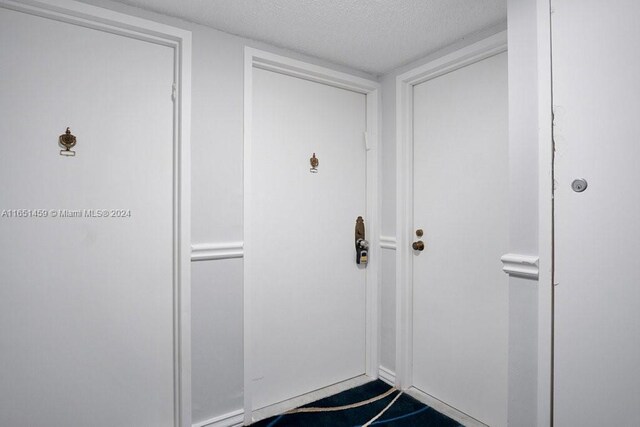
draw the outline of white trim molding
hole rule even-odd
[[[244,415],[244,411],[240,409],[203,421],[199,422],[193,424],[192,427],[235,427],[243,425]]]
[[[383,249],[397,250],[397,245],[396,238],[391,236],[383,236],[381,235],[379,239],[380,247]]]
[[[410,247],[413,235],[413,87],[418,84],[503,52],[507,51],[507,32],[503,31],[451,53],[443,56],[398,76],[396,82],[396,190],[397,197],[396,216],[397,247],[396,252],[396,386],[401,389],[409,389],[412,385],[412,342],[413,257]]]
[[[373,379],[365,375],[361,375],[356,377],[301,395],[260,409],[253,412],[253,423],[258,422],[271,417],[285,413],[291,410],[325,398],[365,384],[373,380]]]
[[[501,260],[503,264],[503,271],[509,275],[524,278],[538,280],[539,270],[538,266],[539,256],[516,254],[510,253],[502,256]]]
[[[192,36],[190,31],[155,22],[72,0],[20,1],[0,0],[0,7],[134,39],[169,47],[174,51],[173,73],[176,93],[173,112],[173,237],[173,305],[171,314],[173,318],[173,427],[191,427],[191,307],[190,263],[191,247],[191,158],[190,141],[191,119],[191,84]]]
[[[243,242],[239,241],[240,242],[209,243],[199,243],[191,245],[191,261],[218,260],[224,259],[241,258],[244,256],[243,246]]]
[[[390,385],[395,386],[396,378],[395,372],[394,372],[387,368],[381,365],[378,371],[378,375],[379,379]]]
[[[374,81],[245,46],[244,74],[244,249],[244,423],[250,425],[255,414],[252,403],[252,392],[254,385],[251,376],[253,365],[251,350],[253,342],[251,326],[251,297],[253,287],[259,285],[252,283],[250,271],[252,263],[252,212],[246,207],[251,205],[252,189],[252,166],[251,162],[252,150],[253,70],[257,68],[275,72],[360,93],[366,95],[366,186],[367,190],[366,203],[367,232],[373,237],[370,247],[370,261],[366,270],[366,336],[365,373],[368,377],[376,378],[378,373],[380,331],[378,322],[380,307],[378,278],[381,272],[379,239],[379,227],[380,209],[378,201],[378,190],[380,186],[379,163],[380,106],[381,100],[380,84]]]
[[[467,427],[488,427],[487,425],[459,410],[426,393],[421,390],[411,386],[406,392],[406,394],[412,397],[439,412],[458,422],[461,425]]]

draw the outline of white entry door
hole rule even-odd
[[[174,49],[81,26],[0,8],[0,181],[2,186],[0,201],[0,426],[172,426],[174,421],[174,285],[173,108]],[[68,126],[77,139],[76,157],[61,156],[58,138]]]
[[[508,250],[508,129],[507,54],[503,53],[414,86],[414,228],[424,230],[423,238],[415,235],[415,241],[424,241],[424,251],[414,251],[413,266],[413,385],[422,391],[491,426],[506,426],[507,391],[508,280],[502,271],[500,258]]]
[[[250,297],[252,406],[257,409],[363,374],[365,370],[365,270],[356,265],[354,235],[356,218],[366,213],[366,152],[363,134],[366,129],[366,97],[362,94],[261,69],[255,68],[253,72],[253,118],[251,152],[251,192],[249,199],[250,235],[246,236],[247,248],[247,279],[251,285]],[[311,172],[310,159],[315,154],[319,162],[316,174]]]
[[[640,3],[632,0],[614,2],[553,0],[552,30],[555,163],[555,201],[554,402],[554,425],[558,427],[579,426],[639,426],[640,390],[640,271],[637,265],[640,252],[640,166],[640,55]],[[574,191],[572,182],[585,179],[588,186],[581,192]]]

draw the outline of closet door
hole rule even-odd
[[[174,419],[174,332],[173,327],[174,257],[173,108],[174,50],[168,47],[60,21],[0,8],[0,181],[2,185],[0,203],[0,426],[171,426]],[[58,137],[68,128],[76,137],[75,156],[62,156]]]
[[[506,426],[507,396],[508,309],[508,277],[502,272],[500,258],[508,249],[508,120],[507,53],[502,53],[416,85],[413,90],[414,171],[413,198],[414,242],[423,242],[423,249],[413,251],[413,386],[490,426]]]
[[[558,427],[615,425],[624,426],[638,425],[640,401],[640,271],[637,265],[640,252],[640,168],[637,163],[640,158],[640,26],[640,3],[633,0],[617,0],[613,2],[553,0],[552,28],[555,165],[555,264],[554,425]]]

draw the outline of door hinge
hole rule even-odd
[[[177,96],[177,90],[176,83],[173,83],[172,86],[172,101],[176,102],[175,101]]]
[[[368,133],[365,131],[363,134],[364,138],[365,148],[366,151],[370,151],[371,149],[370,143],[369,142]]]

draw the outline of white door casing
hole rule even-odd
[[[554,425],[560,427],[570,426],[637,425],[640,402],[640,273],[636,266],[640,245],[640,227],[637,222],[640,209],[639,171],[640,101],[640,58],[637,54],[640,44],[640,3],[633,1],[617,1],[613,4],[593,1],[560,1],[552,0],[552,44],[555,164],[555,214],[554,359]],[[584,192],[573,192],[572,181],[584,178],[589,184]]]
[[[247,48],[245,67],[245,423],[251,422],[253,410],[362,374],[377,375],[377,249],[377,119],[378,85],[374,82],[253,49]],[[371,249],[369,266],[363,270],[355,265],[354,228],[357,215],[364,216]],[[320,162],[318,174],[311,174],[309,160],[314,151]],[[277,318],[269,315],[270,310],[279,314]],[[341,326],[336,331],[332,324]]]
[[[73,1],[31,2],[27,5],[3,0],[0,4],[2,89],[0,130],[13,137],[2,145],[3,212],[9,212],[1,218],[3,264],[2,275],[2,384],[1,424],[94,425],[148,424],[190,426],[189,303],[189,171],[190,33]],[[68,125],[77,137],[76,157],[61,157],[57,139]],[[108,210],[110,217],[89,217],[85,209]]]

